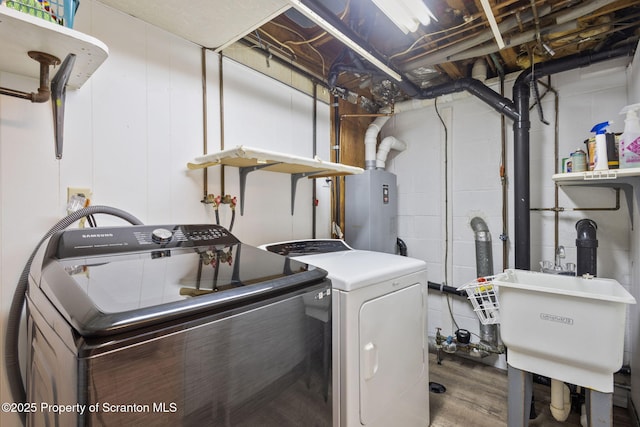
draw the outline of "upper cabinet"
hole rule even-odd
[[[40,72],[39,63],[27,55],[29,51],[38,51],[56,56],[62,62],[70,52],[76,55],[76,60],[67,86],[74,89],[80,88],[108,57],[108,49],[105,44],[94,38],[74,30],[16,10],[0,5],[0,70],[16,74],[35,78],[39,78]]]
[[[204,47],[219,50],[240,39],[288,9],[290,5],[289,0],[193,0],[186,2],[177,2],[173,0],[99,0],[100,2]]]

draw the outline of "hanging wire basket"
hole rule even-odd
[[[500,317],[498,295],[498,287],[493,280],[504,278],[505,274],[498,275],[488,276],[478,278],[459,287],[456,289],[466,291],[468,298],[472,305],[474,311],[482,324],[486,325],[491,324],[496,324],[500,323]]]

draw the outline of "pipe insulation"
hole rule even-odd
[[[68,227],[82,218],[96,214],[107,214],[118,217],[134,225],[142,225],[141,221],[129,213],[113,207],[96,205],[78,210],[65,217],[53,226],[40,240],[33,251],[24,267],[14,292],[7,322],[7,332],[5,338],[5,348],[4,352],[6,371],[10,390],[14,403],[26,403],[26,393],[22,379],[19,361],[19,331],[22,314],[25,303],[29,274],[33,260],[39,248],[51,235]],[[23,425],[26,421],[26,412],[19,412]]]

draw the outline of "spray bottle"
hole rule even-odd
[[[595,125],[591,130],[591,132],[595,132],[596,147],[595,151],[594,170],[607,170],[608,168],[607,148],[606,143],[606,137],[605,133],[611,122],[607,121]]]
[[[640,167],[640,122],[638,118],[637,111],[640,110],[640,104],[635,104],[624,107],[619,114],[626,114],[625,125],[624,131],[620,138],[619,145],[620,168]]]

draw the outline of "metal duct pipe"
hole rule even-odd
[[[475,234],[476,266],[477,277],[492,276],[494,273],[493,267],[492,246],[491,235],[485,221],[479,217],[475,217],[470,220],[470,225]],[[497,347],[499,334],[497,324],[486,324],[479,323],[480,337],[481,341],[487,343],[493,347]]]
[[[515,231],[514,235],[515,247],[515,268],[529,270],[530,266],[530,137],[529,103],[530,97],[530,82],[541,77],[579,68],[621,56],[631,55],[637,43],[629,43],[616,48],[591,54],[579,54],[535,65],[535,69],[531,68],[522,72],[516,80],[513,90],[515,107],[519,114],[514,121],[514,203]]]
[[[492,40],[494,37],[492,30],[487,30],[464,41],[447,48],[440,49],[421,58],[410,62],[403,66],[403,70],[411,70],[422,67],[431,67],[451,60],[452,56],[476,47],[487,41]],[[526,11],[515,16],[509,17],[501,21],[498,26],[501,33],[505,34],[522,24],[531,21],[534,17],[532,11]],[[540,12],[543,16],[548,14],[552,11],[550,6],[543,6]]]
[[[586,274],[597,276],[597,253],[598,241],[596,237],[597,224],[593,220],[587,219],[581,219],[575,225],[577,232],[576,244],[577,248],[577,276],[579,277]]]
[[[491,235],[485,221],[479,217],[474,217],[469,223],[475,234],[476,264],[477,277],[491,276],[494,272],[493,265]]]

